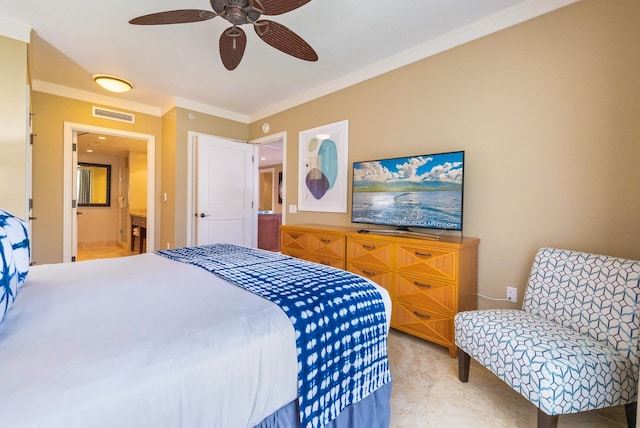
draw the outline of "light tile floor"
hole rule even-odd
[[[131,252],[126,249],[116,246],[111,246],[109,247],[98,247],[78,248],[76,258],[77,262],[78,261],[107,258],[112,258],[123,257],[138,254],[137,252]]]
[[[536,427],[537,409],[529,402],[486,369],[472,360],[468,384],[460,382],[457,376],[457,360],[450,357],[447,349],[395,330],[391,330],[389,340],[389,357],[393,380],[391,428],[448,428],[457,427],[487,428]],[[626,419],[623,406],[582,413],[559,416],[558,428],[587,428],[626,427]]]

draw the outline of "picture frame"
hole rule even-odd
[[[111,207],[111,164],[104,164],[77,162],[78,189],[78,194],[77,201],[78,207]]]
[[[342,213],[347,213],[348,170],[347,166],[348,158],[348,119],[302,131],[299,134],[298,206],[298,210],[303,211],[337,212]]]

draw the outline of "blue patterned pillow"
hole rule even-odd
[[[0,323],[4,318],[6,313],[12,305],[16,297],[18,284],[18,277],[14,262],[12,245],[4,228],[0,227],[0,308]]]
[[[21,286],[26,280],[30,264],[30,244],[28,228],[28,224],[23,220],[10,214],[0,208],[0,227],[4,228],[7,236],[12,245],[15,265],[18,275],[18,286]]]

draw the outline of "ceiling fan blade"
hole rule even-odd
[[[220,55],[224,66],[230,71],[235,69],[241,61],[244,53],[247,41],[246,34],[242,29],[236,26],[233,26],[224,31],[220,37],[219,44]]]
[[[276,22],[267,20],[259,20],[254,24],[254,28],[259,37],[268,44],[277,49],[285,53],[300,59],[308,61],[318,61],[318,56],[314,49],[305,41],[301,37],[285,26]]]
[[[279,15],[296,9],[310,2],[312,0],[259,0],[263,7],[265,12],[263,13],[266,15]]]
[[[228,5],[228,0],[210,0],[210,3],[212,8],[215,12],[219,14],[223,13],[225,9]]]
[[[188,23],[208,20],[213,18],[218,15],[213,12],[204,10],[184,9],[182,10],[176,10],[161,12],[140,16],[130,20],[128,23],[138,25],[158,25],[165,24]]]

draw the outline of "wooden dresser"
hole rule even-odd
[[[479,239],[441,236],[439,240],[371,233],[357,233],[356,228],[310,225],[282,226],[282,253],[342,268],[369,278],[389,291],[392,302],[391,327],[447,347],[451,356],[455,357],[457,350],[454,341],[454,316],[458,311],[477,309],[477,254]]]

